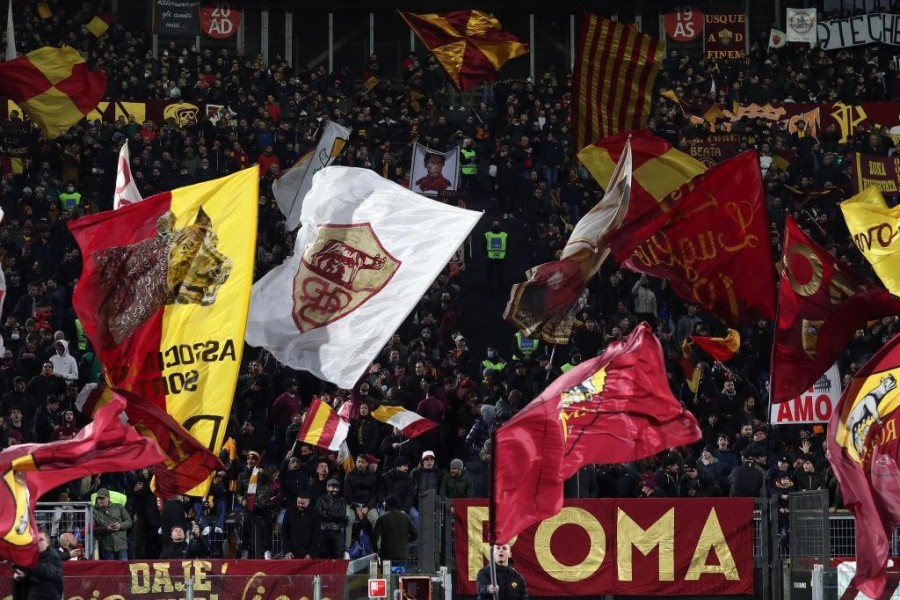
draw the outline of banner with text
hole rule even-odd
[[[348,560],[290,560],[284,561],[203,559],[199,560],[102,561],[64,561],[64,587],[66,600],[82,600],[120,598],[139,600],[167,600],[187,597],[185,584],[190,577],[194,579],[193,596],[194,600],[220,600],[260,598],[313,598],[313,577],[319,574],[322,584],[322,598],[339,599],[344,597]],[[0,600],[12,597],[12,571],[8,566],[0,565]]]
[[[513,543],[513,565],[526,578],[530,596],[597,596],[605,594],[672,595],[750,594],[753,590],[753,500],[749,498],[668,499],[610,499],[568,500],[559,514],[525,530]],[[455,529],[456,591],[462,595],[475,595],[477,574],[488,562],[488,508],[486,500],[454,500]]]
[[[770,404],[770,424],[775,425],[784,425],[806,423],[828,423],[841,395],[841,383],[840,374],[836,363],[811,387],[799,397],[789,401]]]
[[[851,156],[851,177],[852,191],[854,195],[874,185],[882,194],[896,194],[900,189],[900,156],[887,157],[873,156],[855,152]]]
[[[704,17],[704,30],[705,54],[707,59],[741,59],[746,56],[745,45],[745,17],[744,13],[712,14],[706,13]]]
[[[153,6],[153,34],[174,37],[197,37],[200,33],[199,20],[200,0],[156,0]]]
[[[874,43],[882,43],[892,45],[900,45],[900,14],[878,13],[858,15],[846,18],[827,21],[818,23],[817,27],[818,45],[824,50],[832,50]]]

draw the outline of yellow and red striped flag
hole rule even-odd
[[[740,334],[735,330],[729,328],[726,337],[691,336],[692,341],[701,348],[715,360],[723,363],[728,361],[739,351],[741,342]]]
[[[58,48],[44,47],[0,64],[0,93],[17,103],[22,109],[40,128],[47,138],[57,137],[97,107],[106,90],[106,76],[102,71],[89,71],[86,63],[76,49],[69,47]]]
[[[401,11],[401,15],[416,35],[435,57],[444,69],[453,85],[460,91],[467,91],[486,81],[493,81],[496,73],[507,61],[527,53],[528,46],[510,33],[505,31],[497,19],[482,11],[476,10],[460,10],[441,13],[417,14]]]
[[[312,401],[297,437],[298,441],[337,452],[341,450],[341,446],[346,439],[349,432],[349,423],[338,416],[328,404],[315,397]]]
[[[406,409],[401,406],[389,406],[383,405],[371,412],[372,417],[381,422],[388,424],[401,430],[406,437],[413,438],[429,431],[437,427],[436,423],[412,411]]]
[[[581,41],[576,59],[573,86],[575,109],[573,113],[573,126],[576,148],[582,148],[596,140],[627,129],[640,128],[646,124],[650,113],[653,87],[663,56],[663,48],[657,39],[642,33],[633,25],[623,25],[592,15],[587,15],[582,26]]]
[[[229,176],[161,193],[136,204],[71,221],[69,227],[81,249],[84,265],[72,302],[86,333],[106,369],[110,387],[132,393],[136,402],[129,400],[128,417],[138,408],[168,415],[208,450],[217,454],[223,443],[241,360],[253,276],[257,218],[258,170],[252,167]],[[177,473],[184,462],[182,444],[172,444],[166,468]],[[203,485],[178,492],[204,496]],[[203,481],[199,467],[190,479]],[[175,476],[159,468],[156,477]],[[131,407],[140,402],[147,407]],[[160,421],[152,415],[148,421]]]

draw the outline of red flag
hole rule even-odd
[[[772,368],[770,386],[772,402],[779,403],[798,397],[813,384],[835,362],[856,330],[870,320],[892,315],[900,314],[900,299],[873,283],[855,275],[845,268],[829,253],[813,241],[800,229],[789,215],[786,220],[781,280],[779,286],[779,305],[771,360]]]
[[[583,22],[573,78],[573,97],[575,104],[572,116],[576,150],[583,148],[597,139],[612,135],[623,130],[644,127],[649,116],[652,99],[651,93],[663,56],[663,48],[657,39],[640,32],[634,24],[621,24],[587,14]]]
[[[725,338],[702,336],[691,336],[692,341],[695,343],[714,359],[720,362],[726,362],[732,358],[739,350],[741,342],[739,333],[735,330],[729,329]]]
[[[631,224],[627,223],[614,234],[610,242],[616,260],[633,270],[669,280],[675,293],[686,301],[697,304],[717,316],[732,327],[739,327],[760,318],[773,319],[775,315],[775,284],[773,262],[769,239],[769,221],[756,152],[748,151],[718,165],[691,180],[672,194],[672,210],[668,212],[649,211]],[[644,233],[656,232],[648,238]]]
[[[503,30],[498,20],[483,11],[475,10],[461,10],[441,13],[417,14],[401,11],[401,15],[416,35],[435,57],[446,72],[450,80],[459,91],[467,91],[486,81],[494,81],[495,75],[505,62],[527,53],[528,47],[512,34]]]
[[[900,474],[897,464],[900,455],[897,436],[900,400],[900,336],[895,336],[858,371],[844,393],[830,420],[827,439],[828,457],[839,483],[845,506],[854,513],[857,556],[856,574],[851,585],[871,598],[880,598],[885,587],[885,574],[889,548],[888,543],[894,529],[900,521]]]
[[[577,366],[556,380],[536,399],[497,430],[493,446],[492,541],[507,542],[530,525],[560,512],[563,500],[563,482],[586,464],[627,462],[653,455],[665,449],[693,443],[702,438],[695,418],[681,406],[669,389],[661,345],[646,323],[641,323],[626,340],[611,344],[602,355]]]
[[[25,566],[33,566],[37,560],[37,529],[33,515],[35,504],[42,495],[67,482],[97,473],[127,471],[152,465],[165,459],[156,443],[146,438],[121,421],[119,416],[125,405],[124,399],[115,398],[96,413],[94,421],[83,428],[73,439],[42,444],[23,444],[11,446],[0,453],[0,533],[0,558]]]

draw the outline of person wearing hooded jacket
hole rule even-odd
[[[48,359],[53,365],[53,372],[61,377],[68,383],[73,382],[77,382],[79,378],[78,364],[74,357],[69,352],[69,344],[67,340],[62,339],[54,341],[55,354]]]

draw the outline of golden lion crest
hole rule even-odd
[[[113,345],[119,345],[141,324],[161,307],[170,304],[196,304],[207,307],[215,302],[219,288],[229,277],[233,264],[231,260],[218,251],[218,237],[208,216],[200,207],[195,222],[181,229],[175,229],[175,215],[169,210],[157,219],[157,236],[130,246],[108,248],[97,253],[96,261],[100,276],[100,284],[107,294],[99,308],[101,329],[100,335]]]

